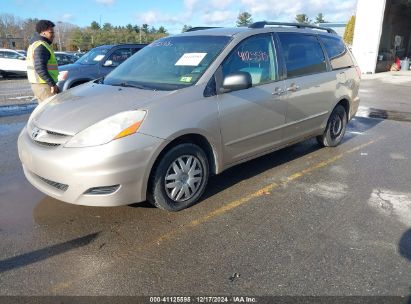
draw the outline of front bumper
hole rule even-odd
[[[154,154],[164,141],[161,139],[138,133],[111,142],[101,146],[81,148],[66,148],[62,146],[54,147],[44,146],[32,141],[25,127],[20,134],[18,141],[18,151],[26,177],[32,185],[44,193],[61,201],[80,205],[97,206],[116,206],[125,205],[146,200],[146,187],[152,165],[155,159]],[[119,185],[113,193],[105,194],[85,194],[89,189],[112,186]]]

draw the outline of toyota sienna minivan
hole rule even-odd
[[[257,22],[246,28],[217,28],[194,30],[155,41],[131,57],[105,77],[68,90],[45,101],[36,108],[18,139],[18,150],[26,178],[39,190],[59,200],[75,204],[93,206],[118,206],[147,200],[157,207],[171,211],[181,210],[199,201],[205,190],[210,175],[220,173],[228,168],[311,137],[316,137],[320,145],[330,147],[338,145],[343,139],[347,123],[356,113],[359,103],[360,72],[351,53],[333,30],[306,25],[269,22]]]

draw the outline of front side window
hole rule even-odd
[[[338,69],[350,67],[354,65],[354,64],[342,40],[339,37],[319,36],[324,45],[327,53],[330,60],[331,64],[333,70]]]
[[[108,60],[110,60],[113,62],[113,66],[117,66],[121,63],[127,59],[132,56],[130,48],[122,48],[116,50],[109,56]]]
[[[17,59],[17,58],[22,55],[17,54],[19,53],[9,52],[5,51],[4,54],[5,52],[5,56],[3,57],[10,59]]]
[[[297,33],[278,33],[279,38],[282,48],[286,65],[287,73],[287,77],[289,78],[325,72],[327,71],[325,55],[319,42],[314,35],[301,34]]]
[[[167,90],[174,90],[190,86],[195,84],[232,38],[225,36],[201,36],[194,36],[167,37],[156,41],[145,47],[135,54],[128,60],[110,73],[104,80],[104,84],[136,87],[144,89]]]
[[[250,73],[253,87],[254,86],[278,80],[277,65],[275,50],[272,38],[270,34],[265,34],[263,35],[259,35],[253,36],[242,41],[238,44],[228,56],[223,63],[222,66],[223,77],[236,72],[246,72]]]
[[[94,49],[93,49],[81,57],[77,62],[78,63],[84,65],[94,65],[101,61],[105,56],[109,49],[107,48],[96,48]]]

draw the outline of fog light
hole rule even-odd
[[[87,195],[106,195],[111,194],[115,192],[119,189],[120,185],[114,185],[110,186],[96,187],[88,189],[84,194]]]

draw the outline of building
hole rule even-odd
[[[11,35],[7,35],[7,37],[0,37],[0,48],[15,49],[23,49],[24,47],[24,43],[23,38],[12,37]]]
[[[402,59],[411,57],[411,0],[358,0],[353,45],[352,50],[363,73],[373,73],[377,72],[388,71],[397,57]]]

